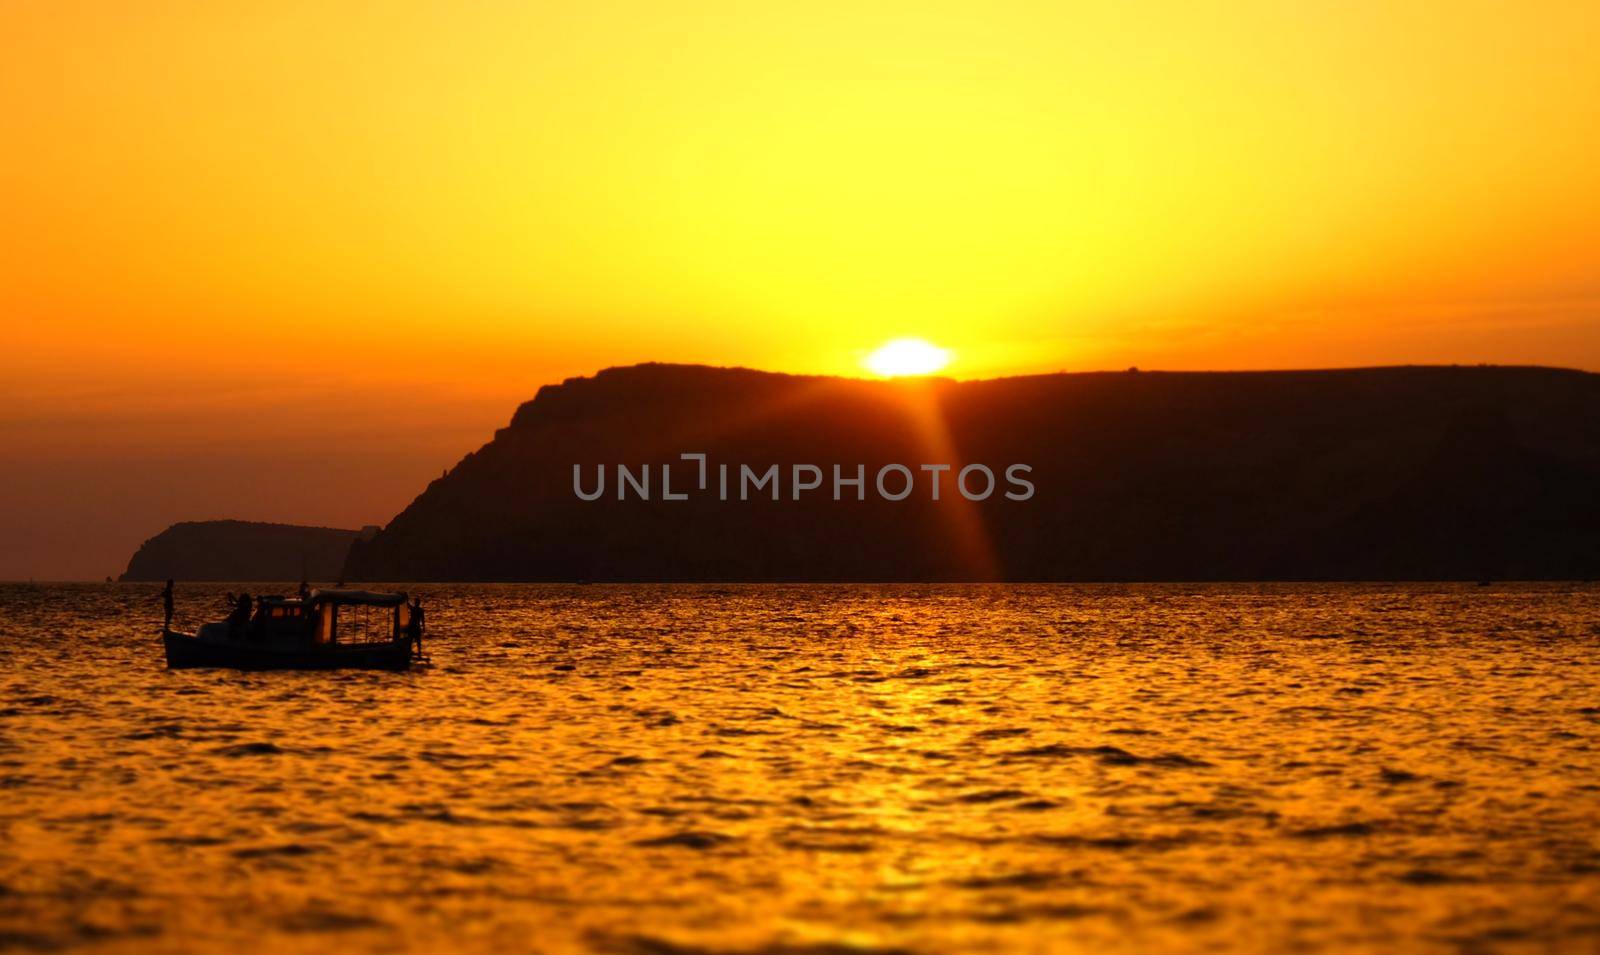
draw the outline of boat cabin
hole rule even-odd
[[[406,594],[343,589],[319,589],[313,590],[304,603],[303,612],[318,644],[351,644],[388,642],[406,635],[411,622],[411,608]]]
[[[255,641],[308,642],[320,645],[353,645],[390,642],[407,636],[412,620],[412,608],[405,593],[346,589],[316,589],[303,598],[266,595],[256,598],[253,614],[243,632],[230,630],[233,636]],[[203,627],[206,636],[218,637],[229,624],[221,623]]]
[[[298,636],[307,631],[307,604],[298,597],[261,596],[257,599],[256,608],[250,627],[252,633],[263,637]]]

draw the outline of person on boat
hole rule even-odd
[[[164,615],[164,629],[170,629],[174,616],[174,579],[168,579],[161,593]]]
[[[242,593],[235,598],[234,607],[227,621],[229,627],[230,635],[236,639],[242,636],[250,621],[252,605],[252,597],[246,593]]]
[[[309,600],[310,593],[310,589],[307,581],[302,580],[298,589],[298,596],[302,602]]]
[[[413,652],[420,655],[422,646],[422,638],[424,630],[424,611],[419,597],[412,601],[410,607],[410,619],[408,625],[408,630],[413,646]]]

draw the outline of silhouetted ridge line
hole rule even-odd
[[[1130,372],[1040,375],[983,381],[882,382],[695,366],[653,364],[607,370],[540,389],[488,443],[432,484],[373,540],[352,546],[345,576],[353,580],[831,581],[1010,580],[1555,579],[1600,577],[1600,376],[1576,371],[1522,367],[1408,367],[1286,372]],[[794,502],[786,473],[782,500],[717,500],[716,485],[683,501],[660,500],[660,465],[671,463],[675,490],[692,483],[694,464],[678,459],[681,452],[705,452],[710,464],[864,466],[869,476],[886,464],[1029,465],[1036,494],[1025,502],[995,496],[973,505],[952,498],[947,473],[945,499],[832,500],[829,483]],[[653,500],[616,500],[614,481],[598,501],[574,495],[572,465],[611,468],[652,464]]]
[[[143,543],[130,560],[122,581],[151,581],[171,578],[193,581],[286,581],[338,579],[352,543],[362,533],[354,530],[232,520],[183,522],[175,524]]]

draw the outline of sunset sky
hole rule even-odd
[[[53,2],[0,4],[0,300],[6,331],[0,362],[0,578],[115,576],[138,543],[176,519],[230,517],[351,526],[385,522],[431,478],[487,439],[540,384],[640,360],[686,361],[863,375],[862,357],[888,339],[917,335],[952,351],[955,377],[1109,368],[1268,368],[1431,362],[1537,363],[1600,368],[1600,5],[1571,2],[937,2],[452,2]]]

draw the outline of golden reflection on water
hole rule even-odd
[[[427,587],[435,667],[406,674],[246,674],[163,670],[153,586],[5,587],[0,588],[0,947],[46,950],[519,950],[645,953],[898,951],[1403,950],[1593,949],[1600,944],[1600,656],[1600,589],[1592,586],[840,587]],[[221,606],[222,586],[181,591],[180,624]]]

